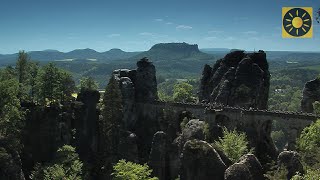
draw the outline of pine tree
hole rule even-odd
[[[103,99],[103,103],[102,112],[103,117],[100,121],[100,139],[99,148],[101,159],[100,165],[105,172],[100,172],[104,175],[110,175],[112,168],[112,164],[117,162],[119,160],[118,153],[118,147],[120,135],[122,116],[122,97],[120,89],[118,83],[113,76],[111,77],[107,86],[105,92]]]
[[[19,51],[18,56],[18,58],[16,64],[16,69],[19,85],[19,92],[18,96],[20,100],[24,100],[27,94],[27,83],[29,78],[29,74],[28,70],[29,68],[28,64],[30,60],[28,54],[23,51]]]

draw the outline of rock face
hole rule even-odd
[[[133,82],[133,80],[135,80],[136,71],[135,70],[121,69],[120,70],[116,70],[112,73],[119,84],[122,95],[123,111],[123,123],[124,127],[128,129],[132,128],[135,123],[136,119],[135,108],[135,88]]]
[[[229,169],[227,169],[225,172],[224,177],[225,180],[255,180],[252,177],[250,172],[246,165],[240,163],[236,163],[227,168]]]
[[[137,62],[137,69],[133,70],[123,69],[115,70],[113,74],[119,85],[120,89],[122,93],[123,111],[123,119],[124,129],[131,132],[135,133],[137,137],[137,141],[139,152],[139,161],[143,162],[147,162],[151,147],[152,139],[153,135],[159,130],[158,118],[156,114],[150,114],[151,109],[143,105],[139,106],[139,102],[141,104],[154,101],[158,99],[156,75],[155,67],[151,61],[150,62],[147,58],[143,58]]]
[[[157,89],[156,72],[155,67],[146,57],[137,62],[136,78],[135,85],[136,92],[135,90],[136,100],[139,101],[145,102],[152,101],[158,99]]]
[[[252,154],[247,154],[243,156],[239,159],[239,163],[242,164],[244,164],[248,169],[249,170],[252,177],[252,179],[257,180],[264,180],[263,171],[263,169],[258,159]]]
[[[100,97],[100,93],[95,90],[85,90],[87,91],[80,92],[74,105],[74,114],[75,120],[74,124],[76,129],[76,145],[80,158],[87,161],[94,152],[97,152],[98,130],[98,121],[100,112],[96,107]]]
[[[198,93],[200,101],[209,102],[214,102],[232,106],[239,106],[249,108],[267,109],[267,104],[270,81],[270,74],[268,68],[265,51],[259,50],[259,52],[251,53],[244,53],[244,51],[235,51],[228,54],[223,58],[219,60],[211,67],[209,65],[205,65],[202,75],[199,93]]]
[[[150,166],[153,170],[152,174],[160,179],[158,180],[164,180],[169,179],[166,177],[168,173],[166,171],[166,163],[168,163],[166,152],[167,150],[166,133],[162,132],[164,131],[159,131],[154,135],[153,139],[152,146],[149,159],[149,164]]]
[[[204,141],[196,140],[192,140],[186,142],[184,146],[182,155],[181,160],[181,179],[186,180],[210,180],[212,179],[223,180],[224,176],[224,171],[226,170],[226,166],[221,159],[219,155],[211,145]]]
[[[138,151],[137,140],[137,136],[133,133],[129,131],[122,131],[120,135],[119,146],[118,150],[119,156],[120,157],[129,161],[138,163]]]
[[[137,62],[137,70],[120,69],[113,71],[113,75],[119,84],[122,93],[123,111],[123,122],[125,128],[130,129],[134,128],[135,124],[137,120],[136,106],[135,106],[137,102],[151,102],[158,99],[156,73],[155,66],[147,58],[143,58]]]
[[[315,80],[308,81],[305,85],[305,86],[303,90],[303,97],[301,103],[301,110],[304,112],[312,113],[314,109],[313,108],[313,103],[320,100],[320,79],[313,79]]]
[[[300,156],[297,152],[293,151],[284,151],[280,153],[278,157],[278,164],[279,166],[284,165],[286,168],[288,172],[287,177],[289,179],[291,179],[296,173],[297,172],[301,173],[303,176],[304,172],[303,166],[300,160]]]

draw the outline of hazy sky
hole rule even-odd
[[[0,54],[13,53],[19,50],[33,50],[56,49],[64,52],[81,48],[91,48],[100,52],[115,48],[120,48],[127,51],[134,51],[147,50],[156,43],[163,42],[183,42],[198,44],[200,48],[239,48],[249,50],[257,49],[274,50],[320,51],[320,24],[314,22],[314,37],[310,39],[281,39],[281,7],[286,6],[312,6],[315,12],[320,6],[320,0],[257,0],[245,1],[236,0],[232,1],[228,0],[219,1],[215,0],[18,0],[1,0],[0,5]]]

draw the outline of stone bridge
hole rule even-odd
[[[268,110],[246,109],[238,107],[232,107],[216,104],[198,104],[178,103],[159,101],[153,101],[155,102],[141,103],[136,104],[144,109],[146,113],[151,113],[147,116],[155,116],[163,113],[164,108],[174,111],[175,115],[179,116],[184,110],[192,113],[194,117],[205,121],[214,126],[217,125],[224,126],[230,129],[238,128],[238,130],[246,132],[246,133],[250,141],[254,143],[260,141],[273,141],[270,139],[270,135],[272,128],[272,122],[275,121],[284,124],[284,131],[288,139],[288,149],[295,149],[295,141],[305,127],[316,121],[320,116],[309,113],[296,112],[274,111]]]

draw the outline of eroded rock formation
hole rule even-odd
[[[236,163],[227,168],[226,172],[225,170],[224,179],[226,180],[255,180],[252,177],[250,172],[247,166],[241,163]]]
[[[255,156],[256,155],[250,154],[246,154],[241,157],[238,162],[241,164],[243,164],[247,167],[250,172],[251,175],[254,180],[263,180],[265,179],[263,175],[263,169],[259,161]]]
[[[223,58],[219,60],[211,67],[209,65],[205,65],[202,75],[199,93],[199,101],[214,102],[232,106],[237,106],[249,108],[267,109],[267,104],[270,81],[270,74],[268,69],[268,65],[265,52],[261,50],[259,52],[251,53],[244,53],[244,51],[235,51],[228,54]]]
[[[137,69],[132,70],[124,69],[115,70],[113,74],[119,85],[122,94],[123,110],[123,119],[124,129],[135,133],[137,137],[137,140],[139,152],[139,159],[143,162],[147,162],[151,147],[152,140],[153,136],[156,132],[160,130],[160,126],[158,120],[159,114],[150,114],[151,110],[147,109],[148,107],[139,106],[139,104],[148,102],[152,102],[158,99],[157,86],[156,75],[156,71],[155,67],[152,62],[147,59],[149,58],[143,58],[137,62]]]
[[[222,180],[224,179],[224,173],[226,169],[226,166],[214,148],[208,143],[204,141],[196,140],[190,140],[185,143],[181,159],[181,172],[180,177],[184,180],[209,180],[213,179]]]
[[[152,146],[149,159],[149,165],[153,170],[153,175],[159,178],[159,180],[164,180],[168,179],[167,177],[168,173],[166,171],[166,164],[168,163],[167,152],[167,140],[166,133],[162,132],[164,131],[159,131],[154,135],[153,139]]]
[[[288,179],[290,179],[298,172],[303,175],[304,173],[303,165],[302,164],[300,160],[301,159],[300,154],[294,151],[284,151],[280,153],[278,157],[278,165],[281,166],[283,165],[287,170],[288,171],[287,176]]]
[[[316,101],[320,101],[320,79],[317,78],[317,79],[312,80],[307,82],[303,90],[303,97],[301,103],[301,110],[304,112],[312,113],[314,109],[313,107],[313,103]]]

